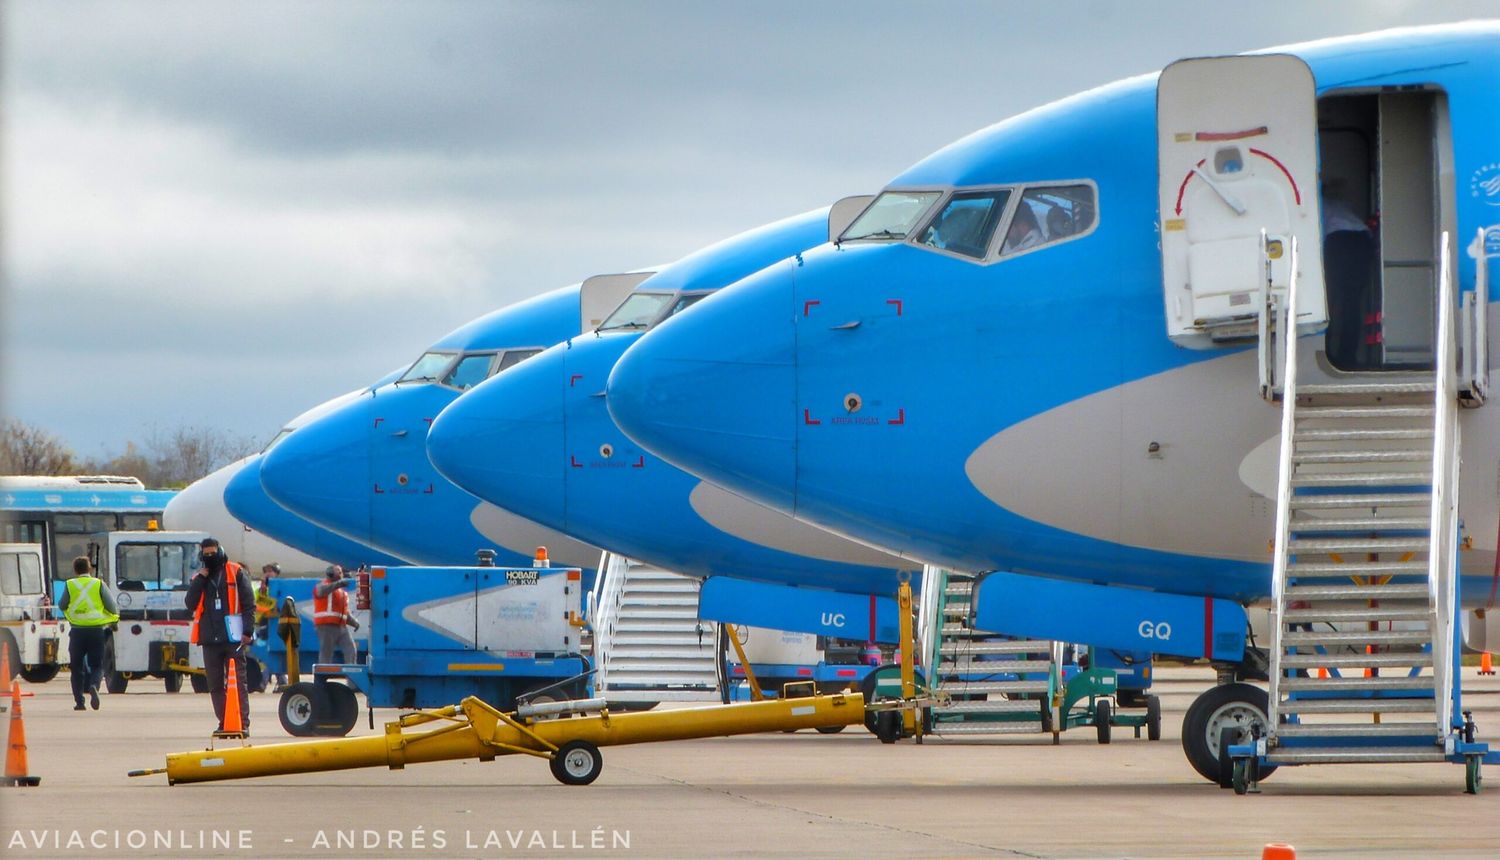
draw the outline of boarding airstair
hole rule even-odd
[[[721,700],[718,664],[718,632],[715,623],[698,620],[700,581],[613,553],[605,553],[599,567],[599,581],[590,610],[596,668],[595,695],[615,704]]]
[[[1472,725],[1466,735],[1457,673],[1458,563],[1459,382],[1452,281],[1444,236],[1435,372],[1362,374],[1340,381],[1299,385],[1297,349],[1285,308],[1297,306],[1295,275],[1281,303],[1269,288],[1261,346],[1262,394],[1281,399],[1283,413],[1273,575],[1273,614],[1268,723],[1254,737],[1258,766],[1333,763],[1450,762],[1473,750]],[[1235,758],[1235,790],[1256,779],[1249,757]],[[1477,782],[1478,758],[1467,756]]]
[[[1059,645],[1049,641],[1018,639],[973,628],[973,597],[975,577],[928,565],[923,574],[921,618],[918,637],[925,651],[922,664],[927,671],[929,692],[942,703],[929,708],[930,724],[925,733],[941,736],[1034,733],[1052,730],[1052,700],[1060,663]]]

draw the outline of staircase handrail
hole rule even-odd
[[[623,590],[623,582],[627,578],[629,561],[622,556],[607,551],[602,554],[597,576],[604,582],[594,609],[596,615],[594,622],[594,660],[598,671],[596,675],[596,689],[604,689],[608,683],[609,660],[613,647],[613,643]]]
[[[1452,482],[1457,456],[1457,358],[1454,325],[1455,294],[1448,234],[1443,232],[1441,242],[1438,288],[1438,319],[1434,369],[1434,400],[1436,419],[1433,445],[1428,584],[1430,604],[1433,608],[1433,663],[1438,735],[1446,735],[1451,728],[1453,631],[1455,617],[1456,579],[1457,486]]]
[[[1297,376],[1296,324],[1298,253],[1296,237],[1291,240],[1290,272],[1285,302],[1276,315],[1275,334],[1284,353],[1281,376],[1282,390],[1282,414],[1276,507],[1276,531],[1274,541],[1271,618],[1271,670],[1269,674],[1268,716],[1267,735],[1274,740],[1279,722],[1280,666],[1283,647],[1283,632],[1282,609],[1286,587],[1290,521],[1291,483]]]

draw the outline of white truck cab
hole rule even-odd
[[[51,603],[44,574],[42,545],[34,543],[0,543],[0,656],[9,660],[12,675],[18,674],[28,682],[43,683],[55,677],[68,657],[67,635],[69,626]]]
[[[184,674],[191,674],[193,689],[206,690],[203,674],[181,672],[181,667],[203,668],[201,648],[189,643],[192,614],[184,602],[186,589],[199,568],[200,542],[209,536],[204,532],[143,530],[110,532],[107,537],[107,551],[98,558],[99,573],[114,595],[121,618],[105,661],[105,685],[111,693],[123,693],[131,681],[150,676],[163,679],[167,692],[180,691]]]

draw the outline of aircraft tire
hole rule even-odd
[[[1242,728],[1247,730],[1252,721],[1258,720],[1263,726],[1267,721],[1268,696],[1265,690],[1246,683],[1232,683],[1211,688],[1196,699],[1185,713],[1182,728],[1182,746],[1191,766],[1204,778],[1217,784],[1221,782],[1220,744],[1223,730],[1230,728]],[[1273,765],[1259,770],[1259,779],[1267,778],[1275,769]]]

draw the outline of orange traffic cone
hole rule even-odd
[[[11,684],[10,725],[5,770],[3,784],[10,786],[36,786],[40,784],[40,777],[28,776],[27,747],[22,716],[20,683],[18,679],[13,679]]]
[[[243,720],[241,710],[239,681],[236,668],[237,660],[231,658],[228,662],[227,678],[224,693],[225,697],[224,714],[222,734],[226,736],[239,736],[244,734]]]
[[[1294,847],[1290,845],[1282,843],[1269,843],[1264,846],[1262,856],[1262,860],[1295,860],[1296,854]]]
[[[1492,656],[1490,652],[1486,651],[1481,653],[1479,675],[1496,675],[1495,671],[1493,667]]]
[[[12,677],[10,667],[10,643],[8,639],[0,644],[0,690],[9,689],[12,684]],[[9,707],[0,701],[0,714]]]

